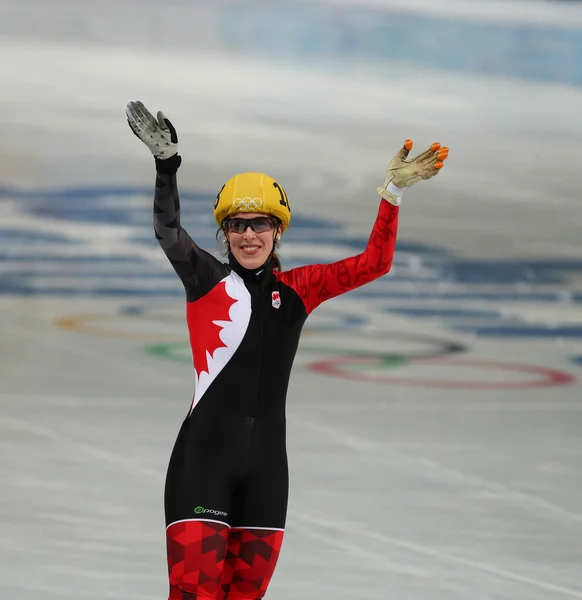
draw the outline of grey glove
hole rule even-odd
[[[131,102],[127,103],[126,112],[128,123],[133,132],[149,149],[157,160],[167,160],[178,153],[178,140],[176,131],[170,121],[165,117],[160,110],[157,114],[157,120],[146,108],[141,101]]]

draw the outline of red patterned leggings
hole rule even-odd
[[[230,528],[223,523],[210,520],[188,520],[172,523],[167,529],[167,543],[170,586],[169,600],[205,600],[209,599],[224,600],[228,599],[253,600],[263,598],[273,574],[281,548],[284,531],[280,529]]]

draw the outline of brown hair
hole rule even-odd
[[[282,264],[280,259],[278,255],[274,250],[271,255],[271,259],[275,270],[282,271]],[[274,242],[274,248],[276,244],[278,246],[277,242]]]

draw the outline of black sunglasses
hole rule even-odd
[[[224,226],[227,231],[233,233],[243,234],[247,229],[250,226],[255,233],[261,233],[272,230],[280,224],[275,219],[268,217],[256,217],[251,219],[239,218],[232,218],[225,221]]]

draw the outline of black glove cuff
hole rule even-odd
[[[156,157],[155,158],[156,171],[165,174],[172,175],[176,173],[181,164],[182,160],[180,154],[176,154],[167,159],[160,159]]]

